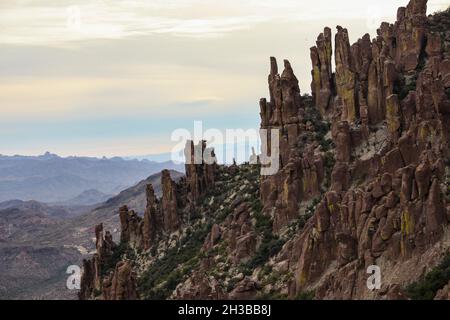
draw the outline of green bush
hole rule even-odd
[[[281,249],[284,243],[285,242],[277,237],[273,236],[272,237],[264,238],[262,243],[256,253],[246,265],[247,269],[247,272],[250,272],[256,268],[262,265],[269,260],[270,257],[276,255]]]
[[[262,210],[262,206],[261,202],[259,198],[255,198],[255,199],[251,204],[251,209],[256,213],[259,215],[260,214]]]
[[[112,256],[105,260],[101,271],[101,275],[102,277],[108,274],[115,269],[116,264],[119,262],[124,254],[127,253],[131,256],[131,248],[129,248],[128,244],[123,242],[121,242],[114,250]]]
[[[304,215],[300,216],[300,218],[298,220],[297,225],[299,230],[302,230],[306,224],[307,221],[314,215],[309,212]]]
[[[402,84],[399,90],[399,99],[402,100],[405,98],[406,98],[410,91],[415,91],[416,89],[416,84],[417,78],[416,76],[412,78],[410,82],[405,84],[405,83]]]
[[[272,292],[268,293],[261,293],[257,295],[256,299],[259,300],[286,300],[288,299],[287,295],[278,293],[276,292]]]
[[[233,278],[229,280],[226,288],[226,292],[228,292],[228,293],[232,291],[236,286],[238,282],[237,279]]]
[[[332,147],[333,149],[334,144],[332,140],[330,139],[326,139],[323,137],[321,137],[319,141],[319,143],[322,148],[322,150],[328,153],[327,151],[329,151]]]
[[[99,297],[102,293],[102,291],[96,288],[94,288],[93,292],[93,296],[95,297]]]
[[[313,291],[306,291],[298,293],[296,297],[295,296],[295,300],[314,300],[315,294],[315,292]]]
[[[268,235],[272,233],[272,225],[273,227],[272,221],[270,217],[261,213],[257,211],[258,212],[255,216],[256,221],[256,225],[255,227],[257,232],[264,235]]]
[[[433,300],[438,290],[442,289],[450,280],[450,254],[447,254],[443,261],[435,268],[430,271],[424,278],[416,282],[409,285],[406,289],[407,294],[411,299],[416,300]]]
[[[268,216],[267,216],[260,213],[255,215],[256,223],[255,227],[258,234],[262,235],[262,242],[254,256],[246,263],[241,267],[242,272],[246,275],[248,275],[252,273],[254,269],[262,265],[269,260],[269,258],[277,254],[281,249],[284,243],[284,241],[277,236],[273,234],[272,230],[273,224],[272,219]]]

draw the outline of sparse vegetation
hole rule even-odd
[[[287,295],[278,293],[276,292],[271,292],[269,293],[262,293],[258,295],[257,295],[256,299],[259,300],[286,300],[288,299]]]
[[[284,241],[275,236],[264,238],[262,243],[255,255],[249,262],[245,264],[245,270],[247,275],[250,274],[252,270],[266,262],[267,262],[270,257],[276,255],[281,249],[284,243]]]
[[[121,242],[116,248],[113,253],[113,254],[110,258],[106,260],[104,264],[104,268],[101,271],[101,275],[104,276],[108,274],[115,269],[116,264],[120,261],[125,253],[130,253],[131,255],[131,250],[126,243]]]
[[[450,7],[445,10],[438,12],[434,13],[428,21],[428,26],[432,32],[445,32],[449,30],[450,28]]]
[[[402,100],[405,98],[406,98],[410,91],[414,91],[416,90],[417,74],[415,74],[412,78],[407,81],[405,80],[403,80],[403,82],[398,90],[399,92],[399,99]]]
[[[295,296],[295,300],[314,300],[315,294],[315,292],[313,291],[304,291],[299,293],[298,293],[296,297]]]
[[[302,121],[304,125],[312,125],[314,128],[314,133],[308,132],[302,132],[299,138],[305,145],[312,142],[316,141],[322,148],[323,152],[329,151],[333,147],[333,143],[331,139],[326,139],[325,137],[330,130],[331,124],[323,120],[318,109],[315,107],[311,96],[307,95],[302,96],[305,107],[304,117]]]
[[[177,246],[169,250],[165,256],[157,261],[142,275],[138,281],[139,290],[145,299],[167,299],[171,293],[182,280],[186,273],[196,269],[199,261],[197,257],[199,256],[201,247],[205,239],[211,228],[211,224],[207,224],[202,226],[191,234],[189,237],[185,237]]]
[[[334,144],[332,140],[330,139],[326,139],[323,137],[321,137],[319,141],[320,146],[321,146],[323,151],[329,153],[326,151],[328,151],[334,147]]]
[[[285,241],[273,234],[272,230],[273,224],[271,218],[259,212],[255,215],[256,221],[256,230],[262,237],[262,242],[254,256],[246,263],[242,267],[244,274],[248,275],[252,273],[254,269],[262,265],[269,260],[270,257],[276,255],[281,249]],[[255,206],[260,207],[260,203]],[[258,199],[257,203],[260,201]]]
[[[164,256],[155,260],[143,273],[138,279],[138,291],[144,299],[167,299],[176,287],[180,283],[190,274],[198,269],[201,259],[208,257],[217,257],[216,262],[222,266],[208,270],[207,274],[221,281],[226,291],[231,291],[235,287],[237,279],[226,279],[230,267],[226,260],[228,244],[223,240],[207,251],[201,250],[206,237],[211,230],[213,224],[221,224],[233,211],[231,204],[237,197],[231,197],[232,201],[228,200],[232,194],[238,194],[242,199],[246,195],[245,201],[249,202],[252,210],[257,217],[262,217],[262,207],[259,197],[259,190],[258,186],[259,174],[258,166],[244,164],[240,166],[235,176],[222,171],[218,178],[216,187],[209,190],[202,200],[201,205],[196,214],[196,220],[206,218],[205,222],[200,222],[193,228],[188,230],[186,236],[182,238],[176,246],[167,250]],[[271,223],[262,218],[257,225],[260,230],[266,230],[271,229]],[[243,190],[243,181],[247,181]],[[191,215],[191,224],[194,217]],[[222,166],[219,170],[224,170]]]
[[[331,169],[334,167],[336,160],[335,162],[335,158],[333,152],[329,152],[331,151],[325,153],[324,164],[327,169]]]
[[[450,252],[438,266],[434,268],[428,273],[420,280],[409,285],[406,289],[407,294],[411,299],[416,300],[433,300],[438,290],[443,288],[450,280]]]

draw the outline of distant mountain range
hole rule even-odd
[[[79,205],[84,206],[98,204],[103,202],[114,196],[114,195],[110,194],[106,194],[99,191],[95,189],[91,189],[87,190],[82,192],[82,193],[75,197],[58,203],[54,203],[54,204],[58,204],[66,206],[75,206]]]
[[[103,202],[109,197],[134,184],[146,177],[164,169],[184,171],[183,165],[175,164],[171,161],[161,162],[150,161],[145,159],[140,160],[134,159],[124,159],[119,157],[109,158],[75,157],[62,157],[48,152],[40,156],[8,156],[0,155],[0,202],[14,199],[25,200],[34,200],[42,202],[76,205],[88,205]]]

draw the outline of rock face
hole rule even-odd
[[[338,26],[335,38],[335,53],[336,75],[335,73],[337,94],[338,95],[342,110],[342,119],[351,122],[355,121],[359,114],[359,110],[357,106],[357,92],[356,81],[357,75],[355,71],[353,58],[351,52],[348,33],[347,29]]]
[[[264,98],[260,100],[261,114],[261,129],[267,130],[267,136],[261,137],[267,145],[267,155],[272,157],[272,152],[279,151],[280,171],[274,175],[266,176],[261,179],[261,200],[266,213],[276,207],[276,213],[274,225],[275,232],[287,224],[299,215],[298,204],[303,200],[312,199],[320,193],[320,185],[323,179],[324,168],[323,163],[323,154],[312,146],[306,149],[302,147],[304,142],[301,138],[309,132],[315,132],[315,127],[312,122],[308,120],[304,103],[305,98],[301,97],[297,79],[294,74],[290,64],[287,60],[283,61],[285,68],[280,77],[276,60],[272,56],[269,80],[270,102]],[[271,143],[272,139],[271,130],[279,131],[279,148],[272,150]]]
[[[144,214],[143,229],[143,245],[145,250],[150,249],[161,232],[163,224],[163,217],[160,210],[158,199],[156,198],[153,186],[149,183],[146,190],[147,206]]]
[[[119,209],[119,214],[121,226],[121,240],[120,238],[121,243],[128,243],[134,247],[140,247],[143,241],[142,218],[137,215],[133,210],[129,211],[127,206],[124,206]]]
[[[217,166],[214,151],[212,148],[206,148],[206,141],[201,141],[195,146],[193,141],[188,140],[185,149],[185,157],[186,161],[185,168],[188,191],[188,199],[192,205],[196,205],[200,197],[205,194],[207,190],[213,187],[215,179],[215,171]]]
[[[163,195],[161,201],[161,206],[163,221],[163,227],[164,231],[171,233],[177,230],[181,224],[180,217],[178,212],[178,208],[177,193],[176,186],[173,180],[171,179],[169,171],[165,170],[162,173],[162,185]]]
[[[96,243],[96,250],[97,250],[92,259],[88,260],[83,260],[83,269],[84,271],[81,280],[81,289],[79,293],[79,298],[83,300],[90,299],[94,293],[94,291],[100,291],[102,287],[102,281],[103,267],[109,263],[113,254],[116,249],[116,245],[113,241],[110,232],[104,233],[102,224],[95,227]]]
[[[134,300],[139,298],[135,285],[135,275],[130,261],[126,260],[117,262],[114,256],[118,254],[120,250],[112,240],[111,234],[107,231],[103,237],[103,226],[99,224],[96,228],[96,244],[97,252],[92,259],[83,261],[83,272],[81,280],[81,288],[79,294],[79,298],[83,300],[92,298],[108,300]],[[143,245],[143,220],[133,211],[129,211],[127,207],[123,206],[119,211],[121,226],[121,245],[125,245],[134,248],[141,248]]]
[[[334,76],[328,72],[328,60],[329,29],[319,36],[317,46],[312,49],[314,100],[322,115],[331,119],[336,162],[331,175],[331,187],[324,194],[313,215],[301,233],[287,243],[279,256],[280,262],[287,260],[296,279],[288,288],[291,296],[308,290],[314,290],[317,298],[343,299],[381,297],[381,293],[369,291],[365,285],[367,266],[379,265],[385,276],[398,281],[385,288],[382,294],[392,296],[397,285],[402,285],[421,274],[408,269],[409,262],[419,260],[438,245],[445,251],[450,245],[444,236],[448,231],[447,201],[442,186],[449,144],[447,106],[450,98],[443,93],[449,86],[445,83],[449,53],[442,50],[440,37],[427,30],[426,1],[412,0],[407,7],[399,9],[397,21],[394,25],[382,23],[377,38],[371,41],[368,34],[350,46],[346,29],[338,26],[335,41],[335,53],[336,71]],[[385,132],[385,140],[374,148],[373,144],[380,129]],[[276,191],[275,185],[265,188],[263,183],[260,193],[270,195]],[[286,194],[297,191],[297,186],[287,184]],[[322,88],[322,83],[334,83],[335,89]],[[415,91],[408,83],[417,78]],[[335,92],[335,97],[327,98],[329,92]],[[262,120],[261,128],[267,124]],[[356,152],[362,148],[364,153]]]
[[[311,89],[315,104],[323,116],[327,115],[330,110],[329,109],[332,103],[332,98],[335,94],[334,74],[332,72],[332,43],[331,28],[326,27],[323,32],[317,37],[316,46],[310,49],[313,69],[312,70],[312,78]]]
[[[177,184],[173,181],[168,170],[162,170],[161,180],[162,198],[157,200],[152,184],[147,185],[146,191],[147,199],[146,209],[142,218],[134,210],[129,210],[127,206],[122,206],[119,210],[121,229],[120,241],[122,246],[138,250],[148,251],[157,246],[160,239],[180,230],[183,224],[189,218],[191,210],[195,210],[199,198],[207,192],[209,188],[213,187],[217,168],[214,151],[206,147],[206,143],[202,141],[194,148],[192,141],[188,141],[184,155],[194,157],[194,149],[201,152],[196,151],[199,158],[198,162],[194,164],[194,158],[186,164],[186,179],[182,179]],[[107,231],[103,237],[103,225],[96,226],[97,252],[92,259],[83,261],[83,273],[79,298],[83,299],[98,298],[110,300],[135,299],[139,297],[135,285],[135,277],[132,263],[128,260],[120,261],[112,261],[113,254],[117,254],[117,247],[112,240],[112,235]],[[104,271],[105,267],[111,269],[111,264],[115,265],[115,269]],[[209,156],[204,157],[207,152]],[[209,160],[208,164],[204,159]]]
[[[331,111],[340,113],[341,119],[353,123],[367,113],[368,122],[373,125],[390,117],[389,103],[394,101],[386,99],[397,92],[402,83],[409,82],[418,75],[418,69],[422,67],[425,59],[438,56],[441,62],[447,65],[446,59],[442,59],[441,40],[438,34],[428,32],[427,28],[426,5],[427,1],[423,0],[410,2],[406,8],[399,8],[395,24],[383,23],[377,31],[377,37],[371,41],[369,34],[365,35],[355,43],[350,45],[347,29],[338,26],[335,38],[335,59],[336,69],[334,75],[331,71],[331,29],[325,28],[324,33],[319,35],[316,46],[310,49],[313,68],[312,92],[316,105],[323,115],[327,116]]]
[[[136,290],[135,283],[135,277],[133,273],[132,267],[130,262],[126,261],[120,261],[116,266],[114,272],[110,274],[110,276],[105,279],[103,283],[103,295],[104,299],[109,300],[135,300],[140,298]]]

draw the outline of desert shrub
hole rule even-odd
[[[322,148],[322,150],[328,153],[329,150],[334,147],[334,144],[332,140],[330,139],[326,139],[323,137],[320,138],[319,143]]]
[[[281,249],[284,243],[284,241],[275,236],[271,236],[270,238],[264,238],[262,243],[256,253],[246,265],[250,272],[251,271],[260,266],[269,260],[270,257],[276,255]]]
[[[273,233],[272,232],[272,225],[273,227],[272,219],[267,215],[263,214],[259,211],[254,210],[258,213],[256,215],[255,213],[256,226],[255,224],[256,231],[264,236],[268,236]]]
[[[446,32],[450,27],[450,7],[445,10],[439,11],[434,13],[427,21],[428,26],[432,32]]]
[[[307,221],[314,215],[309,212],[308,212],[304,215],[300,216],[297,222],[298,229],[301,230],[303,229],[306,224]]]
[[[406,83],[405,84],[404,80],[399,89],[399,99],[402,100],[405,98],[406,98],[410,91],[414,91],[416,90],[416,86],[417,76],[414,76],[410,81]]]
[[[305,211],[306,218],[308,219],[313,215],[317,205],[320,203],[321,199],[322,198],[316,197],[310,202],[312,203],[308,205]]]
[[[154,263],[138,280],[138,287],[139,291],[145,299],[158,300],[167,299],[178,283],[182,281],[185,274],[195,269],[199,262],[198,257],[205,239],[211,228],[211,223],[201,227],[197,230],[191,233],[189,237],[185,237],[183,241],[177,246],[169,250],[165,256]],[[184,266],[181,270],[179,266]]]
[[[324,160],[324,165],[326,172],[327,177],[329,177],[336,162],[333,152],[329,151],[325,153]]]
[[[288,299],[287,295],[275,292],[271,292],[269,293],[265,292],[257,295],[256,299],[259,300],[286,300]]]
[[[255,215],[256,223],[255,227],[258,234],[262,235],[262,242],[254,256],[246,263],[240,267],[242,271],[246,276],[252,273],[254,269],[262,265],[269,260],[270,257],[276,255],[281,249],[285,241],[273,234],[272,230],[273,224],[272,219],[268,216],[259,213]]]
[[[93,296],[95,297],[99,297],[102,293],[102,291],[100,289],[96,288],[94,288],[93,292]]]
[[[254,211],[257,215],[257,222],[258,220],[258,216],[259,218],[263,218],[263,217],[261,213],[262,209],[262,204],[259,198],[255,198],[251,203],[250,205],[253,212]]]
[[[299,293],[298,293],[296,297],[295,296],[295,300],[313,300],[315,296],[315,292],[313,291],[304,291]]]
[[[103,267],[101,270],[101,276],[104,276],[108,274],[115,269],[116,264],[121,260],[122,256],[126,253],[130,256],[132,255],[131,250],[127,243],[121,242],[115,249],[113,252],[112,256],[105,260]]]
[[[219,213],[216,218],[216,223],[220,223],[224,221],[225,220],[227,216],[231,214],[231,210],[229,208],[225,208],[221,211],[219,211]]]
[[[450,280],[450,252],[438,266],[434,268],[421,279],[420,280],[409,285],[406,289],[407,294],[411,299],[416,300],[433,300],[438,290],[443,288]]]
[[[226,292],[228,292],[228,293],[232,291],[236,286],[238,282],[238,280],[234,278],[233,278],[229,280],[226,288]]]

